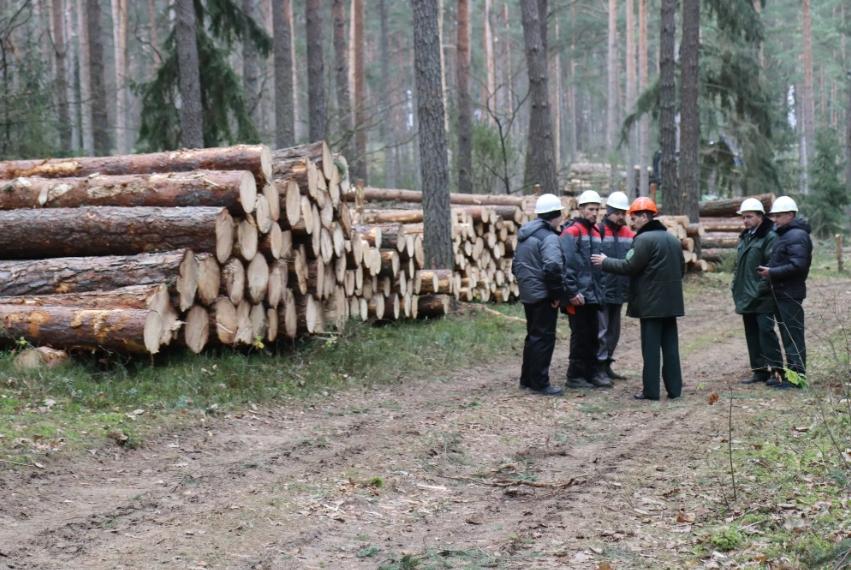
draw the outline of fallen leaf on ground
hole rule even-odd
[[[676,518],[676,523],[693,523],[695,520],[695,515],[692,513],[687,513],[683,511],[679,511]]]
[[[719,401],[720,397],[719,396],[716,392],[713,392],[709,394],[707,401],[709,405],[714,405],[715,403]]]

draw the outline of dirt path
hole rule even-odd
[[[695,492],[708,474],[707,452],[726,431],[723,407],[707,405],[708,393],[745,374],[745,350],[738,317],[731,312],[726,291],[716,290],[689,304],[679,327],[686,385],[683,399],[653,403],[633,401],[640,384],[637,325],[629,319],[620,350],[619,367],[632,373],[611,391],[573,392],[558,400],[523,394],[516,387],[520,355],[512,353],[489,367],[457,371],[450,376],[335,394],[326,399],[213,420],[202,427],[160,438],[135,451],[104,451],[67,461],[44,472],[10,472],[0,477],[0,568],[373,568],[415,556],[424,567],[595,568],[606,560],[616,567],[678,567],[688,558],[699,535],[689,519],[719,505],[722,496]],[[810,323],[831,310],[826,301],[849,291],[835,282],[814,285],[807,306]],[[563,378],[566,367],[566,342],[556,350],[554,378]],[[786,396],[764,388],[748,388],[758,403]]]

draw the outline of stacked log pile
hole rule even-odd
[[[704,231],[701,243],[701,259],[711,266],[721,261],[724,257],[735,254],[740,234],[744,229],[741,218],[737,213],[742,201],[748,197],[725,199],[703,202],[700,206],[700,224]],[[766,212],[769,211],[775,197],[772,193],[749,196],[762,202]]]

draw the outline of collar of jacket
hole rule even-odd
[[[773,229],[774,225],[772,221],[765,215],[761,223],[754,232],[754,238],[758,239],[764,237]],[[740,233],[740,238],[746,237],[750,230],[746,229]]]
[[[600,231],[596,224],[582,217],[573,218],[573,223],[578,223],[585,227],[589,235],[595,230],[599,235]]]
[[[653,219],[646,224],[640,229],[637,231],[636,236],[646,232],[655,231],[667,231],[667,228],[659,220]]]

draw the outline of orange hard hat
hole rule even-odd
[[[632,202],[628,211],[630,215],[634,214],[638,212],[648,211],[654,214],[658,212],[656,205],[654,201],[648,197],[639,197]]]

